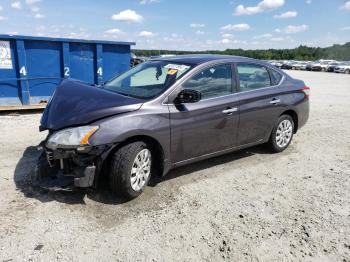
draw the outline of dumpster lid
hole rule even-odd
[[[64,38],[44,37],[18,35],[0,34],[0,39],[4,40],[9,39],[29,40],[38,41],[44,41],[65,42],[75,42],[82,43],[101,44],[105,44],[124,45],[135,45],[135,42],[112,41],[108,40],[92,40],[84,39]]]

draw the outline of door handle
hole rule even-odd
[[[227,114],[232,114],[232,113],[237,111],[239,109],[236,107],[232,108],[228,108],[222,111],[222,113]]]
[[[280,99],[274,99],[269,102],[271,104],[277,105],[276,104],[280,103]]]

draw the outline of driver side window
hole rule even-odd
[[[231,94],[232,92],[232,73],[230,64],[221,65],[213,66],[209,68],[205,69],[194,76],[185,82],[182,86],[183,89],[188,89],[195,90],[201,93],[202,99],[206,99],[211,98],[218,97]]]

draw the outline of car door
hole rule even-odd
[[[235,82],[232,76],[232,64],[218,64],[220,65],[210,66],[202,70],[183,83],[181,87],[175,91],[179,92],[184,89],[188,89],[195,90],[201,93],[202,98],[199,102],[176,105],[173,104],[169,105],[171,133],[171,147],[172,161],[175,163],[231,148],[235,145],[236,140],[239,115],[237,95],[235,93]]]
[[[282,79],[283,75],[276,71],[259,64],[241,63],[237,63],[236,68],[239,88],[238,95],[240,102],[240,117],[237,144],[240,146],[257,143],[268,139],[274,124],[277,120],[283,106],[281,103],[280,88],[277,86]]]

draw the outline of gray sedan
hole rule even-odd
[[[89,85],[78,81],[64,80],[56,90],[42,117],[40,130],[49,130],[48,136],[42,144],[43,154],[38,163],[37,182],[41,187],[71,189],[78,187],[97,188],[101,179],[107,179],[113,191],[128,198],[133,198],[141,194],[152,176],[165,175],[170,169],[204,159],[260,144],[266,143],[273,152],[280,152],[286,149],[291,142],[294,134],[307,122],[309,111],[309,89],[303,81],[294,79],[285,73],[267,63],[258,60],[242,57],[211,55],[195,55],[157,58],[143,63],[98,87]]]

